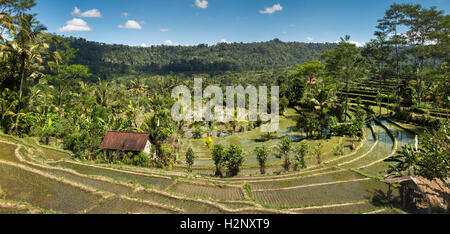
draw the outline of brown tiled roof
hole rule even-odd
[[[99,148],[102,149],[118,150],[125,151],[133,151],[138,152],[143,151],[149,138],[150,134],[146,133],[121,132],[117,131],[109,131],[104,138]]]

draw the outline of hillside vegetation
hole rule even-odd
[[[309,60],[317,59],[325,51],[334,48],[337,44],[329,43],[322,44],[318,43],[283,42],[277,39],[268,42],[248,43],[222,43],[212,46],[202,44],[195,46],[166,46],[136,47],[121,45],[112,45],[88,41],[84,39],[71,37],[62,39],[71,47],[77,50],[73,63],[89,66],[91,73],[100,75],[105,78],[111,75],[126,74],[133,72],[152,74],[183,73],[207,73],[214,74],[229,71],[242,71],[271,70],[301,64]]]

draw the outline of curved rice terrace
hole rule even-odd
[[[378,180],[387,166],[383,160],[393,154],[399,146],[409,143],[415,138],[407,132],[388,122],[384,121],[378,124],[374,122],[367,127],[364,139],[359,143],[354,151],[347,150],[344,156],[337,157],[331,151],[324,154],[324,164],[318,166],[312,158],[308,158],[308,168],[297,172],[280,174],[281,166],[279,159],[273,158],[268,167],[266,176],[259,175],[257,166],[252,155],[247,156],[248,160],[239,177],[219,179],[211,177],[213,164],[207,161],[208,156],[205,150],[205,162],[194,165],[195,175],[184,173],[184,166],[179,166],[173,171],[139,168],[130,166],[104,165],[73,161],[68,152],[41,146],[31,140],[19,139],[0,135],[0,213],[192,213],[212,214],[227,213],[252,214],[271,213],[399,213],[386,204],[387,185]],[[222,143],[239,141],[247,152],[252,151],[255,145],[252,137],[258,137],[255,132],[251,131],[222,139]],[[302,134],[291,130],[293,123],[289,118],[282,119],[282,127],[276,139],[265,142],[269,147],[278,143],[280,138],[287,135],[299,140]],[[335,139],[329,139],[329,145],[337,144]],[[204,143],[197,142],[201,151]],[[196,141],[188,141],[188,144],[195,145]],[[349,144],[348,139],[344,139],[345,144]]]

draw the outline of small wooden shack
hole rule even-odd
[[[400,185],[399,192],[400,190],[400,197],[403,208],[407,208],[413,206],[417,206],[418,200],[424,199],[428,205],[428,213],[437,212],[450,212],[450,194],[449,181],[444,181],[436,179],[432,181],[426,179],[421,177],[406,176],[404,177],[400,177],[383,180],[382,182],[389,184],[388,198],[390,202],[391,185],[395,184]]]
[[[101,144],[99,148],[105,150],[110,150],[130,152],[136,152],[134,153],[144,152],[150,155],[151,149],[150,134],[146,133],[125,132],[115,131],[108,131]]]

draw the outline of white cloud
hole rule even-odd
[[[60,32],[75,32],[86,31],[90,31],[93,29],[82,19],[78,18],[74,18],[73,20],[67,21],[65,26],[59,29]]]
[[[206,0],[195,0],[195,5],[200,8],[205,9],[208,7],[208,1]]]
[[[123,12],[122,15],[123,18],[128,18],[129,14],[128,12]]]
[[[148,47],[150,46],[144,43],[143,44],[142,42],[141,47]]]
[[[161,27],[160,32],[168,32],[170,30],[166,28],[162,28]]]
[[[95,9],[93,9],[83,12],[77,7],[75,7],[73,12],[72,13],[73,16],[75,16],[87,18],[101,18],[102,16],[101,12],[99,10]]]
[[[351,41],[348,41],[348,42],[357,46],[358,47],[365,47],[363,46],[367,43],[363,42]],[[331,43],[338,43],[342,42],[339,40],[337,40],[333,42]]]
[[[269,14],[271,15],[277,11],[282,11],[283,9],[283,8],[280,4],[276,4],[271,7],[268,7],[264,9],[266,10],[262,10],[261,9],[260,14]]]
[[[171,46],[178,46],[179,44],[180,43],[175,43],[170,40],[166,40],[164,43],[164,45]]]
[[[313,41],[315,39],[312,37],[307,37],[306,39],[309,41]]]
[[[231,43],[233,42],[229,41],[225,40],[227,39],[221,39],[220,43],[232,44]]]
[[[119,28],[134,29],[142,29],[142,27],[140,23],[134,20],[128,20],[124,25],[120,25],[118,26]],[[142,21],[141,23],[143,23]]]

